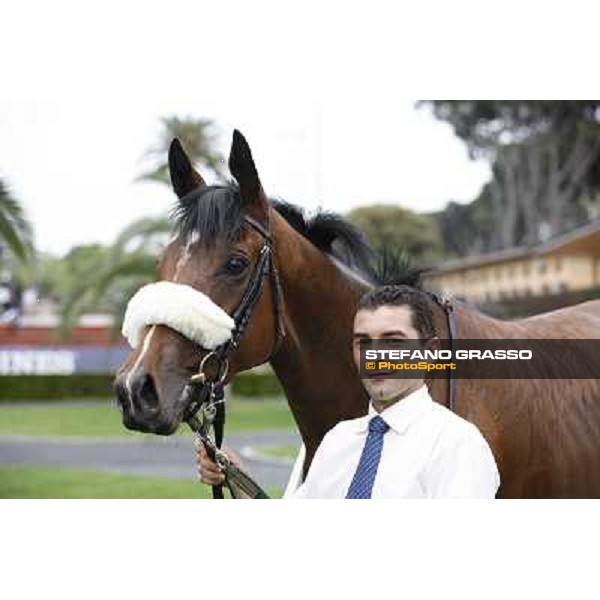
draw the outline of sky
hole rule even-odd
[[[143,170],[143,152],[158,141],[160,116],[173,115],[212,118],[218,125],[220,149],[226,156],[234,127],[242,131],[250,143],[265,191],[312,210],[319,207],[343,213],[356,206],[380,202],[396,203],[419,212],[439,210],[450,200],[467,202],[473,199],[490,176],[487,164],[469,160],[465,147],[447,124],[435,120],[427,108],[415,108],[415,101],[434,91],[426,67],[411,72],[415,45],[399,46],[409,27],[379,16],[375,29],[359,4],[348,3],[343,15],[338,8],[312,10],[309,3],[295,10],[281,3],[147,3],[142,14],[137,4],[43,2],[3,2],[2,68],[0,102],[0,174],[24,206],[35,228],[37,248],[61,254],[77,243],[109,242],[135,218],[165,214],[175,199],[167,185],[134,181]],[[437,67],[435,83],[445,85],[444,72]]]

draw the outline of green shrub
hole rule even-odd
[[[106,374],[74,374],[72,375],[54,375],[0,376],[0,400],[55,400],[73,398],[99,398],[113,396],[112,384],[114,376]]]
[[[74,375],[0,376],[0,400],[51,400],[97,398],[106,398],[115,396],[112,388],[114,376],[110,374],[72,374]],[[236,376],[232,384],[233,393],[237,396],[258,397],[283,395],[283,391],[276,377],[271,373],[243,373]]]
[[[284,392],[279,381],[273,373],[243,373],[236,376],[231,385],[234,396],[251,397],[276,396],[284,396]]]

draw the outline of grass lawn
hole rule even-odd
[[[299,447],[292,444],[287,445],[273,446],[260,446],[260,452],[266,455],[270,456],[287,458],[295,460],[297,456],[299,451]]]
[[[119,410],[110,400],[71,404],[67,402],[42,404],[0,404],[0,435],[109,437],[114,436],[141,436],[146,435],[125,429],[121,422]],[[226,431],[231,432],[294,427],[294,421],[285,399],[246,399],[232,398],[228,403]],[[190,429],[183,424],[178,431],[182,434],[190,434]]]
[[[48,468],[1,467],[0,472],[0,498],[34,498],[43,499],[56,498],[61,499],[65,498],[144,499],[185,499],[212,498],[210,488],[192,481],[153,477],[144,477],[88,470]],[[266,490],[272,498],[280,498],[283,493],[280,489]]]

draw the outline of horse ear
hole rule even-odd
[[[252,156],[250,148],[245,138],[238,130],[234,130],[232,144],[229,159],[229,168],[232,175],[239,184],[241,196],[247,203],[267,207],[267,200],[262,187],[260,181]]]
[[[174,138],[170,146],[168,156],[169,168],[170,176],[173,188],[177,196],[181,198],[188,193],[198,187],[206,184],[200,174],[194,169],[191,162],[178,138]]]

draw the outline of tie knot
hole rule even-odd
[[[378,415],[376,415],[370,420],[369,425],[369,432],[373,432],[383,434],[389,429],[389,425]]]

